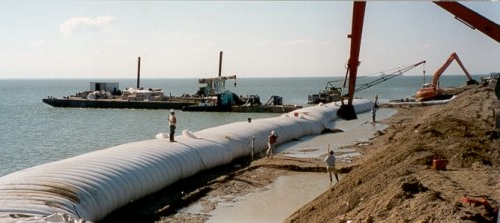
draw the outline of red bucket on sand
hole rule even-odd
[[[446,170],[446,167],[448,163],[448,160],[444,159],[434,159],[433,162],[433,166],[431,167],[435,170]]]

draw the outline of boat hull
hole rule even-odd
[[[264,106],[230,106],[226,107],[210,106],[202,106],[196,105],[194,102],[188,101],[130,101],[111,99],[100,99],[96,100],[78,99],[69,99],[47,98],[42,100],[43,102],[54,107],[77,108],[91,108],[114,109],[176,109],[184,111],[205,112],[235,112],[268,113],[283,113],[290,112],[297,109],[302,108],[302,106],[288,105]]]
[[[54,107],[84,108],[105,108],[128,109],[181,109],[187,106],[194,105],[194,102],[172,101],[130,101],[110,99],[100,99],[96,100],[78,99],[65,99],[51,98],[42,99],[43,102]]]

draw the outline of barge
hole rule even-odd
[[[166,96],[161,88],[153,88],[145,89],[140,86],[140,56],[138,60],[137,88],[131,88],[121,91],[119,87],[119,83],[113,82],[90,82],[90,90],[78,93],[74,95],[58,98],[52,96],[42,99],[42,102],[54,107],[79,108],[128,109],[174,109],[187,111],[228,112],[249,112],[272,113],[286,113],[302,107],[293,105],[283,105],[281,96],[271,96],[271,99],[263,105],[260,102],[260,97],[256,95],[251,95],[246,97],[240,96],[230,91],[225,88],[226,80],[236,79],[236,75],[222,76],[221,73],[222,51],[220,52],[219,75],[214,78],[202,78],[197,81],[201,85],[196,93],[192,95],[174,96]]]
[[[123,109],[181,109],[187,106],[196,104],[194,101],[184,100],[160,101],[130,101],[119,99],[105,99],[91,100],[80,98],[71,97],[62,99],[51,97],[47,97],[49,98],[42,99],[43,102],[50,105],[54,107],[60,107],[83,108],[100,108]]]
[[[314,94],[308,95],[308,104],[328,103],[335,102],[342,100],[342,98],[346,98],[349,96],[341,91],[346,84],[347,78],[342,86],[342,87],[337,86],[333,83],[341,81],[342,80],[338,80],[328,81],[324,89],[321,89],[318,94]],[[402,68],[398,68],[391,70],[381,72],[378,78],[372,81],[362,84],[356,86],[353,92],[358,92],[364,90],[373,86],[389,80],[396,77],[401,76],[406,72],[422,64],[426,64],[425,60]]]
[[[252,113],[287,113],[303,107],[298,105],[282,105],[282,97],[273,95],[269,99],[264,105],[260,101],[260,97],[256,95],[251,95],[247,97],[243,104],[242,101],[243,98],[237,98],[237,96],[229,91],[224,92],[220,97],[222,99],[233,98],[234,101],[230,100],[220,100],[219,99],[220,103],[200,103],[196,105],[191,105],[183,107],[181,111],[190,111],[194,112],[198,111],[209,112],[229,112]]]

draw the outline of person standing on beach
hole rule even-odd
[[[173,109],[171,109],[170,112],[169,118],[168,118],[170,130],[170,142],[177,142],[174,140],[175,128],[176,130],[176,125],[177,119],[176,121],[175,113]]]
[[[372,118],[372,122],[375,123],[376,121],[376,107],[374,103],[374,107],[373,105],[371,109]]]
[[[333,150],[329,150],[328,153],[329,154],[325,157],[324,161],[326,164],[326,168],[329,175],[330,181],[331,182],[333,181],[332,176],[333,173],[338,183],[339,180],[337,172],[337,170],[335,167],[336,158],[335,158]]]
[[[274,145],[276,142],[278,137],[279,137],[277,133],[276,133],[273,129],[268,137],[268,149],[266,153],[267,154],[267,158],[273,158],[274,152]]]

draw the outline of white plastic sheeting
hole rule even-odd
[[[12,217],[18,214],[40,217],[49,216],[57,213],[77,219],[83,219],[89,221],[99,221],[108,214],[132,201],[153,193],[181,179],[191,176],[200,171],[229,163],[236,158],[250,155],[252,140],[255,136],[254,151],[266,150],[268,133],[274,129],[279,135],[277,143],[280,144],[306,135],[319,134],[337,118],[338,105],[331,103],[300,109],[275,118],[257,119],[250,122],[239,122],[211,128],[177,137],[177,143],[171,143],[166,140],[156,139],[125,144],[63,160],[40,165],[13,173],[0,178],[0,221],[17,221],[23,219]],[[369,100],[356,99],[353,104],[357,113],[368,111],[373,104]]]

